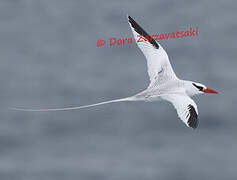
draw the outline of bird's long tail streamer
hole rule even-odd
[[[132,97],[128,97],[126,98],[117,99],[103,102],[102,102],[89,105],[88,105],[73,107],[56,108],[44,109],[30,109],[24,108],[10,107],[10,109],[20,111],[36,112],[40,112],[55,111],[59,111],[74,110],[86,108],[102,105],[112,103],[118,102],[131,101],[135,99]]]

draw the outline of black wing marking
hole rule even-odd
[[[158,44],[145,30],[140,26],[139,26],[137,22],[129,16],[128,17],[128,21],[129,21],[131,25],[137,33],[141,35],[145,38],[145,37],[149,37],[149,42],[157,49],[159,49],[159,45]]]
[[[189,114],[189,118],[187,122],[190,127],[194,129],[196,129],[198,127],[199,119],[198,121],[198,116],[194,107],[190,104],[188,106]]]

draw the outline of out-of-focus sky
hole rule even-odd
[[[0,0],[0,7],[0,108],[0,177],[4,180],[40,180],[44,179],[57,180],[65,179],[100,180],[132,180],[147,179],[152,180],[163,179],[194,180],[199,179],[232,180],[236,179],[237,155],[236,132],[237,124],[236,117],[237,85],[236,81],[237,53],[236,33],[237,25],[236,1],[173,1],[169,0],[125,1],[101,0],[103,1],[61,0]],[[133,17],[145,30],[151,34],[176,31],[180,25],[186,26],[195,25],[199,27],[199,38],[172,39],[159,41],[167,52],[177,76],[183,79],[198,81],[220,92],[220,95],[205,95],[194,97],[199,109],[200,124],[197,130],[188,129],[179,119],[173,107],[168,102],[140,103],[121,103],[101,106],[93,108],[75,111],[42,113],[27,113],[8,110],[9,106],[40,108],[74,106],[89,104],[112,99],[130,96],[146,88],[149,83],[144,56],[135,44],[131,45],[98,48],[96,44],[99,39],[107,40],[111,37],[124,38],[133,37],[126,18],[127,13]]]

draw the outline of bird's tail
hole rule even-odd
[[[40,112],[55,111],[59,111],[74,110],[86,108],[92,107],[100,105],[112,103],[119,102],[129,101],[133,101],[136,99],[133,97],[134,96],[130,97],[118,99],[102,102],[94,104],[81,106],[73,107],[56,108],[44,109],[30,109],[24,108],[10,107],[10,109],[19,111],[23,111]]]

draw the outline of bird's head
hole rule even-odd
[[[198,94],[209,93],[213,93],[218,94],[218,92],[212,89],[208,88],[204,85],[200,83],[194,82],[188,82],[190,83],[186,84],[186,93],[190,96],[196,95]]]

